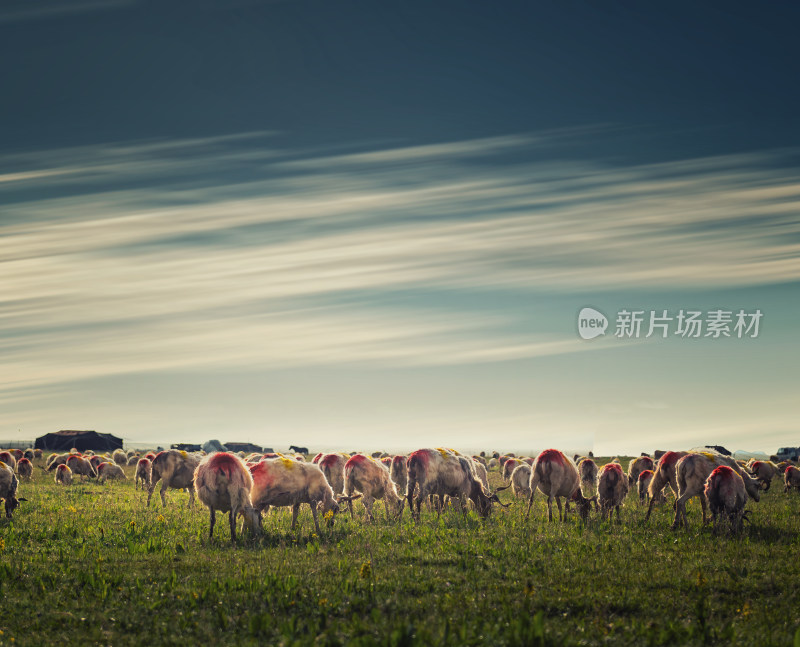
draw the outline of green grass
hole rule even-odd
[[[421,524],[413,525],[406,509],[401,524],[387,522],[380,503],[374,526],[339,515],[333,528],[316,537],[309,510],[302,510],[298,532],[290,532],[290,513],[283,509],[264,518],[265,539],[231,545],[225,516],[218,521],[213,543],[208,543],[208,511],[199,505],[189,511],[185,492],[170,491],[167,509],[162,509],[156,494],[149,510],[131,482],[58,486],[38,468],[33,483],[21,483],[19,495],[28,497],[10,521],[0,521],[0,645],[192,645],[197,644],[274,645],[591,645],[612,642],[617,645],[731,644],[800,645],[800,597],[797,592],[800,546],[800,496],[784,494],[777,480],[759,504],[750,504],[752,524],[739,539],[715,535],[701,526],[698,502],[689,505],[690,530],[670,531],[671,505],[656,510],[648,526],[634,496],[626,500],[622,525],[602,523],[595,517],[586,528],[573,516],[567,524],[547,522],[544,500],[538,496],[529,522],[525,520],[522,501],[482,522],[471,512],[466,520],[451,509],[437,522],[435,515],[424,511]],[[491,483],[501,484],[494,471]],[[500,495],[511,501],[510,490]]]

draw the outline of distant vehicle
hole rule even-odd
[[[797,461],[800,456],[800,447],[783,447],[778,449],[776,455],[779,461],[786,460],[790,460]]]

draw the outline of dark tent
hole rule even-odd
[[[228,442],[224,444],[230,452],[239,452],[254,453],[252,452],[260,453],[264,451],[263,447],[247,442]]]
[[[106,433],[101,433],[91,430],[64,430],[54,433],[50,433],[37,438],[34,447],[37,449],[66,452],[73,448],[82,451],[90,450],[97,451],[112,451],[116,449],[122,449],[123,445],[122,439]]]

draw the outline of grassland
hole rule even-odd
[[[690,504],[690,530],[670,531],[671,506],[656,510],[648,525],[643,525],[644,512],[632,496],[626,503],[621,526],[593,520],[585,527],[574,517],[568,523],[547,523],[545,504],[540,497],[528,522],[521,502],[495,512],[487,522],[450,511],[439,520],[430,512],[415,526],[406,513],[401,523],[388,522],[382,512],[373,526],[341,515],[333,528],[316,537],[308,509],[303,511],[298,532],[291,532],[289,511],[273,512],[264,519],[266,537],[258,543],[246,539],[232,547],[226,523],[218,523],[214,542],[208,542],[208,514],[204,507],[186,508],[187,494],[171,491],[166,509],[154,500],[149,509],[132,481],[59,487],[37,467],[34,482],[21,484],[20,495],[28,497],[11,522],[0,521],[0,645],[484,645],[648,645],[755,644],[759,646],[800,644],[800,608],[797,583],[800,572],[800,496],[784,494],[777,481],[759,504],[750,504],[752,523],[740,537],[715,536],[699,524],[699,504]],[[490,474],[494,486],[501,484],[498,473]],[[511,501],[510,490],[500,495]]]

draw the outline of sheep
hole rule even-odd
[[[637,489],[639,497],[639,501],[641,505],[644,505],[647,501],[650,495],[649,490],[650,483],[654,476],[654,472],[651,470],[645,470],[640,473],[637,482]],[[657,502],[661,503],[666,500],[662,491],[655,494],[657,498]]]
[[[631,460],[628,466],[627,476],[629,489],[637,485],[639,476],[640,473],[646,470],[654,470],[655,465],[652,459],[649,456],[643,455]]]
[[[118,465],[122,466],[127,465],[128,461],[128,456],[124,451],[120,449],[115,449],[112,455],[113,462]]]
[[[325,515],[330,512],[337,514],[340,510],[337,500],[334,496],[333,490],[318,466],[311,463],[299,462],[283,457],[262,460],[250,469],[253,479],[253,487],[251,491],[251,504],[259,513],[268,511],[270,506],[292,506],[292,531],[296,526],[300,504],[306,503],[310,505],[316,530],[319,535],[318,511]],[[329,525],[333,525],[333,516],[329,521]],[[338,501],[346,500],[343,496]]]
[[[629,482],[620,465],[612,462],[605,465],[598,471],[598,500],[601,511],[602,519],[611,518],[615,508],[617,516],[617,521],[620,521],[620,507],[629,490]]]
[[[70,467],[73,475],[80,475],[83,482],[88,478],[97,478],[97,472],[95,468],[89,460],[77,455],[70,455],[67,460],[66,464]]]
[[[490,470],[499,468],[500,466],[498,459],[493,457],[488,461],[487,468]]]
[[[10,467],[12,471],[16,468],[17,460],[14,454],[9,450],[4,451],[0,451],[0,462],[4,463]]]
[[[33,466],[31,462],[28,458],[24,457],[17,462],[17,472],[20,477],[26,480],[31,480],[33,475]]]
[[[129,457],[128,458],[126,464],[128,466],[135,466],[140,458],[140,456],[136,454],[133,455]]]
[[[510,485],[511,476],[516,467],[523,463],[522,461],[515,458],[508,458],[502,465],[501,475],[504,481],[508,482]]]
[[[594,495],[597,481],[598,468],[595,462],[590,458],[582,458],[577,465],[579,473],[582,491],[586,492],[590,495]]]
[[[406,492],[408,480],[407,475],[407,459],[405,455],[395,455],[392,459],[392,464],[390,470],[390,475],[398,491],[402,493]]]
[[[657,499],[657,495],[669,485],[676,497],[678,496],[678,487],[676,477],[676,466],[678,461],[689,452],[682,451],[678,452],[672,451],[665,451],[659,459],[648,489],[650,501],[644,522],[647,522],[652,512],[653,507]]]
[[[19,506],[20,502],[27,501],[27,499],[16,496],[19,482],[11,466],[3,461],[0,461],[0,496],[4,501],[6,518],[11,519],[14,510]]]
[[[677,528],[682,525],[688,528],[685,505],[688,500],[695,496],[700,496],[704,524],[707,523],[707,503],[704,493],[704,485],[712,471],[719,465],[727,465],[731,468],[742,478],[747,494],[757,502],[760,498],[761,483],[751,477],[738,466],[733,458],[714,452],[692,452],[681,458],[676,465],[676,478],[679,490],[679,495],[675,504],[675,516],[672,528]]]
[[[160,492],[162,506],[166,506],[165,494],[168,488],[179,489],[189,489],[189,499],[188,506],[192,507],[194,503],[194,487],[193,482],[194,472],[200,461],[197,457],[180,450],[168,450],[158,453],[151,463],[151,477],[148,489],[147,506],[149,506],[152,495],[158,482],[162,481]]]
[[[349,457],[339,453],[327,453],[322,456],[317,464],[328,482],[331,486],[335,495],[340,495],[344,493],[345,479],[345,465]]]
[[[73,477],[71,469],[65,464],[61,464],[56,467],[55,473],[55,483],[60,484],[67,486],[72,484]]]
[[[141,458],[136,462],[135,481],[135,489],[139,489],[140,482],[142,490],[144,490],[146,486],[149,487],[151,478],[151,461],[146,458]]]
[[[466,516],[465,499],[469,497],[481,517],[486,517],[491,513],[492,503],[500,503],[496,494],[487,494],[472,468],[474,462],[458,455],[452,450],[440,449],[420,449],[410,454],[407,461],[408,483],[406,492],[412,517],[419,522],[421,502],[430,495],[449,496],[457,500],[462,511]],[[415,515],[413,502],[416,488],[419,488]],[[437,515],[441,515],[441,504],[437,508]]]
[[[23,457],[32,462],[35,458],[35,453],[33,449],[29,448],[25,450],[24,449]]]
[[[71,455],[68,453],[61,454],[51,454],[48,458],[46,463],[46,467],[47,471],[51,471],[56,470],[58,466],[62,464],[66,464],[67,460]]]
[[[216,511],[228,512],[231,537],[233,543],[236,539],[236,520],[239,514],[243,515],[248,528],[257,536],[262,535],[261,520],[259,514],[251,504],[250,497],[253,485],[252,475],[240,457],[224,452],[208,454],[200,462],[194,472],[194,485],[199,500],[209,508],[210,514],[209,541],[213,536]]]
[[[352,497],[356,491],[362,493],[362,502],[366,510],[368,519],[374,522],[374,516],[372,510],[373,502],[378,499],[383,499],[386,507],[387,519],[389,518],[389,507],[399,521],[402,515],[405,499],[399,495],[388,471],[378,462],[362,454],[357,454],[347,460],[344,469],[345,480],[344,487],[344,493],[349,500],[348,507],[353,518]]]
[[[793,487],[800,490],[800,469],[792,465],[786,467],[784,474],[784,485],[785,483],[784,491],[789,492]]]
[[[731,467],[727,465],[720,465],[713,470],[706,480],[704,490],[704,497],[708,500],[709,508],[713,518],[715,530],[717,526],[717,516],[721,513],[728,517],[732,533],[737,533],[741,530],[747,496],[745,484],[741,475]]]
[[[529,499],[530,493],[529,487],[530,485],[530,480],[531,466],[526,463],[522,463],[515,468],[511,475],[511,484],[507,486],[497,488],[497,492],[505,490],[510,487],[515,497],[525,500]]]
[[[476,461],[487,467],[487,462],[484,456],[480,455],[473,455],[472,458]]]
[[[474,460],[474,457],[472,460],[473,471],[487,492],[490,490],[488,479],[488,474],[486,466],[479,462]]]
[[[577,501],[580,516],[584,520],[588,518],[592,502],[597,500],[593,497],[589,499],[585,498],[580,489],[580,480],[577,468],[572,460],[558,450],[548,449],[540,453],[536,458],[532,467],[529,485],[530,492],[526,514],[528,519],[537,487],[548,497],[548,520],[553,521],[552,508],[552,502],[555,498],[559,511],[559,518],[562,520],[562,507],[560,497],[566,497],[567,502],[563,517],[565,522],[569,501],[573,500]]]
[[[780,471],[777,465],[769,461],[753,461],[750,466],[750,471],[756,479],[763,483],[765,491],[768,491],[771,485],[772,479],[780,475]]]
[[[122,467],[118,464],[107,462],[103,462],[97,467],[98,483],[103,483],[107,480],[111,479],[116,480],[127,480],[127,476],[123,472]]]

